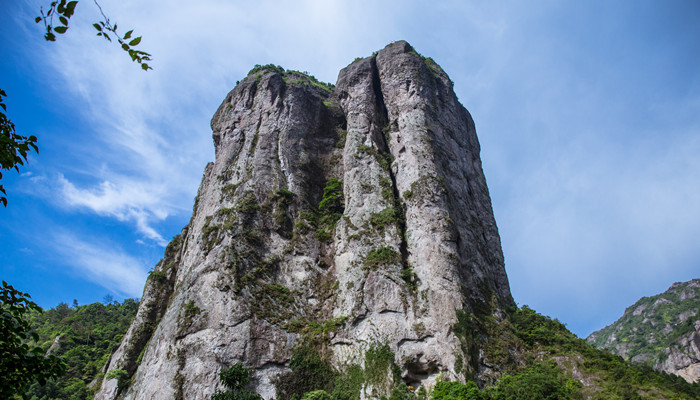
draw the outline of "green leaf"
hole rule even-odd
[[[123,43],[121,47],[122,47],[123,50],[127,51],[129,50],[129,46],[125,43]]]
[[[99,24],[95,23],[92,25],[94,26],[96,30],[101,31],[102,31],[102,27]]]
[[[69,18],[73,15],[78,2],[79,1],[71,1],[69,2],[68,2],[65,8],[66,8],[66,10],[64,14],[67,18]]]
[[[35,20],[36,24],[37,23],[41,22],[42,18],[40,17],[36,17]]]
[[[68,24],[68,19],[63,16],[59,17],[59,19],[62,24],[67,26]]]
[[[66,26],[58,26],[54,28],[55,31],[60,34],[64,34],[67,31],[68,27]]]
[[[129,42],[130,47],[131,46],[135,46],[139,44],[141,40],[141,36],[140,36]]]
[[[130,30],[126,32],[124,36],[124,40],[125,40],[130,38],[133,32],[133,30]]]

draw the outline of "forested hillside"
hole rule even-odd
[[[38,383],[32,384],[26,394],[27,398],[34,400],[63,399],[80,400],[91,399],[97,388],[89,384],[97,377],[101,378],[101,370],[113,350],[117,347],[135,315],[138,307],[138,302],[133,299],[127,299],[121,303],[107,300],[106,304],[98,303],[79,305],[75,302],[72,307],[65,303],[61,303],[57,306],[42,313],[33,313],[31,317],[32,325],[38,334],[41,347],[63,358],[67,365],[66,375],[41,387]]]
[[[696,381],[699,377],[700,354],[697,343],[700,343],[700,278],[691,281],[675,283],[665,292],[657,295],[642,298],[626,309],[623,316],[612,324],[590,335],[587,340],[599,348],[604,348],[630,361],[649,365],[660,370],[681,375],[690,381]]]
[[[482,392],[483,399],[499,400],[506,399],[700,399],[700,384],[689,384],[679,377],[673,375],[655,371],[651,367],[635,365],[607,351],[596,349],[584,340],[577,337],[558,321],[542,315],[525,306],[512,312],[500,323],[492,315],[461,317],[460,322],[477,334],[487,334],[489,344],[485,349],[486,353],[501,365],[500,372],[506,372],[494,385]],[[457,399],[449,396],[444,399]]]

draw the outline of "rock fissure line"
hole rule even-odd
[[[409,268],[408,259],[408,247],[406,239],[406,226],[404,205],[402,204],[395,174],[393,170],[393,164],[394,156],[389,145],[388,137],[391,133],[392,126],[389,120],[388,111],[384,99],[381,80],[377,64],[376,56],[372,56],[372,84],[379,111],[379,125],[381,130],[380,135],[380,150],[383,156],[389,155],[387,171],[390,179],[393,198],[393,202],[392,206],[394,210],[398,215],[395,216],[397,229],[399,237],[399,247],[401,258],[401,264],[402,268]]]

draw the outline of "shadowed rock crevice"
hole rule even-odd
[[[395,174],[392,167],[394,156],[389,145],[388,138],[392,129],[397,129],[396,124],[390,123],[388,114],[383,95],[379,73],[376,62],[376,57],[372,56],[372,83],[375,96],[377,100],[379,123],[382,128],[378,143],[378,147],[388,166],[387,170],[391,183],[392,206],[400,240],[399,250],[401,257],[401,264],[405,270],[409,268],[408,259],[408,246],[405,238],[406,232],[404,205],[401,203],[400,196],[397,186]]]

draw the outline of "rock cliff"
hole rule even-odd
[[[220,369],[239,362],[253,368],[251,387],[265,398],[284,398],[329,384],[328,375],[359,372],[363,396],[385,395],[399,380],[414,386],[431,385],[439,375],[451,380],[482,379],[492,367],[479,347],[486,337],[466,337],[454,328],[462,315],[485,313],[501,319],[504,309],[513,306],[499,239],[479,155],[480,150],[472,118],[456,98],[448,75],[431,59],[419,55],[406,41],[393,43],[369,57],[356,60],[339,73],[337,85],[324,84],[309,75],[272,66],[257,66],[227,95],[211,121],[216,161],[207,165],[188,226],[167,247],[164,257],[148,278],[138,314],[118,350],[112,356],[96,399],[207,399],[218,389]]]
[[[644,297],[628,308],[620,319],[601,330],[594,332],[586,340],[600,348],[605,348],[632,362],[651,365],[658,370],[678,375],[690,382],[700,381],[700,278],[682,283],[675,283],[664,293],[650,297]]]

